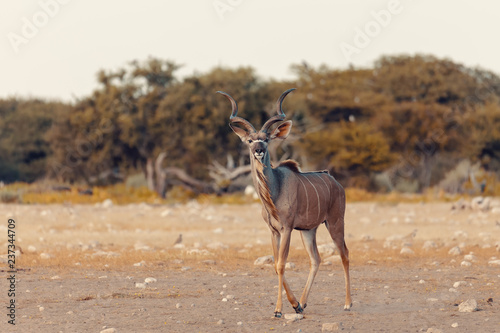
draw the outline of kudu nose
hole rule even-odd
[[[264,150],[259,148],[258,148],[254,151],[258,154],[263,154],[264,152]]]

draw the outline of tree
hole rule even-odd
[[[315,163],[317,167],[330,169],[336,175],[349,186],[353,186],[365,188],[369,188],[371,184],[371,178],[374,173],[383,171],[389,167],[395,160],[395,155],[391,153],[389,145],[384,137],[378,132],[368,123],[346,122],[341,122],[338,124],[330,125],[324,130],[308,133],[304,135],[300,143],[303,150],[307,151],[309,158]]]
[[[367,69],[358,69],[350,68],[346,70],[335,70],[331,69],[326,66],[322,66],[317,70],[311,68],[307,65],[296,66],[291,67],[298,76],[298,80],[297,84],[300,88],[297,92],[306,102],[308,115],[315,121],[320,123],[329,122],[347,121],[354,118],[358,120],[366,120],[370,118],[380,106],[387,103],[391,100],[384,95],[376,93],[374,85],[375,81],[371,70]]]
[[[435,104],[456,105],[482,102],[485,93],[484,89],[498,95],[500,90],[500,78],[492,73],[481,69],[471,69],[447,59],[441,59],[428,55],[418,55],[414,56],[404,55],[396,56],[383,56],[375,62],[373,72],[375,92],[388,96],[395,102],[417,102]]]
[[[454,153],[460,142],[458,126],[451,108],[438,104],[426,104],[415,102],[404,102],[385,107],[380,111],[380,115],[374,118],[374,125],[381,130],[387,138],[392,151],[401,156],[394,172],[396,177],[417,179],[419,186],[419,191],[431,185],[433,178],[436,182],[444,175],[440,173],[439,177],[432,177],[435,163],[435,159],[438,153]]]
[[[248,163],[248,155],[237,137],[228,128],[229,108],[227,101],[215,92],[223,89],[238,101],[240,115],[259,128],[274,112],[276,99],[284,90],[293,87],[299,88],[285,102],[285,113],[295,123],[292,135],[282,145],[269,148],[273,160],[277,161],[284,156],[298,159],[306,168],[328,168],[346,183],[358,186],[371,186],[375,173],[391,174],[393,182],[409,179],[417,185],[415,190],[422,190],[437,183],[456,162],[466,157],[491,160],[488,165],[497,160],[496,114],[500,95],[500,78],[493,73],[477,68],[469,68],[446,59],[423,55],[410,56],[383,56],[370,68],[333,69],[323,65],[315,69],[306,63],[292,66],[297,76],[297,81],[262,81],[251,68],[216,68],[206,73],[196,73],[180,81],[174,76],[180,65],[164,60],[151,58],[144,62],[134,61],[114,72],[102,71],[98,73],[99,88],[90,96],[79,101],[58,119],[47,137],[51,144],[53,174],[62,175],[64,180],[89,182],[118,180],[130,173],[143,171],[151,189],[165,188],[164,178],[176,177],[196,188],[230,188],[227,177],[215,176],[215,169],[227,175]],[[215,178],[224,179],[225,186],[206,185]]]
[[[172,62],[151,58],[143,64],[136,61],[130,63],[131,68],[107,73],[101,70],[98,74],[98,80],[102,88],[94,91],[93,95],[80,101],[71,113],[61,120],[49,135],[54,149],[53,174],[64,180],[75,181],[83,179],[90,183],[104,182],[108,179],[95,179],[99,175],[111,175],[121,179],[121,173],[133,169],[138,169],[146,173],[148,161],[152,161],[160,149],[163,133],[158,122],[158,107],[161,100],[166,96],[168,88],[176,82],[174,73],[180,67]]]
[[[0,180],[7,182],[19,181],[32,182],[44,176],[47,168],[47,159],[51,153],[49,143],[44,135],[52,125],[54,120],[58,118],[61,114],[70,109],[70,106],[59,102],[49,102],[36,99],[12,99],[0,100]]]
[[[474,110],[470,110],[464,115],[463,122],[463,133],[467,135],[464,141],[464,153],[472,160],[479,160],[484,168],[487,170],[496,172],[500,177],[500,106],[498,102],[491,102]]]

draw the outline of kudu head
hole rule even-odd
[[[266,121],[259,132],[257,132],[251,123],[245,119],[237,116],[238,108],[236,101],[231,96],[224,92],[218,91],[216,92],[223,95],[231,102],[232,108],[232,112],[230,118],[230,127],[250,149],[250,156],[262,163],[263,160],[267,153],[267,148],[270,141],[274,139],[285,139],[288,135],[292,126],[292,121],[286,121],[279,125],[274,131],[270,131],[272,125],[278,122],[284,121],[285,117],[282,107],[282,103],[284,99],[291,91],[295,90],[295,87],[284,92],[279,98],[277,102],[277,115],[275,115]]]

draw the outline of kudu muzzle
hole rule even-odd
[[[254,142],[254,147],[252,148],[252,152],[255,158],[261,162],[265,155],[267,151],[267,148],[265,144],[261,142],[256,142],[255,144]]]

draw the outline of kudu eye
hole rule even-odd
[[[252,143],[253,141],[250,139],[247,140],[248,143]]]

